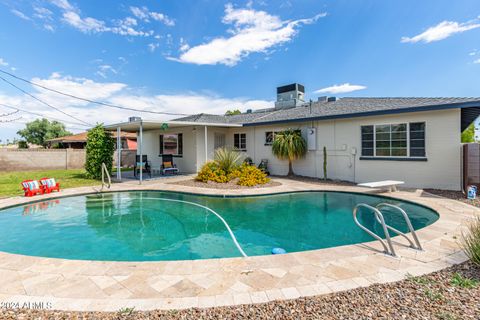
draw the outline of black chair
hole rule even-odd
[[[142,161],[144,164],[142,170],[144,172],[148,174],[149,174],[150,178],[152,177],[151,172],[151,167],[148,161],[147,156],[148,155],[142,155]],[[140,162],[140,155],[136,155],[136,160],[134,166],[134,177],[137,177],[137,172],[139,172],[140,168],[139,164]]]
[[[270,175],[269,171],[268,170],[268,159],[262,159],[260,165],[259,163],[258,168],[265,172],[265,174]]]
[[[164,175],[167,173],[178,174],[178,169],[176,165],[176,164],[173,163],[173,155],[165,154],[167,155],[162,155],[162,159],[161,170],[162,175]]]

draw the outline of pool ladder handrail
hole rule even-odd
[[[398,206],[386,203],[380,203],[375,207],[365,204],[359,204],[354,208],[353,213],[353,217],[356,224],[363,230],[376,239],[379,240],[384,248],[385,253],[391,255],[395,257],[396,255],[388,229],[399,235],[403,237],[410,243],[410,247],[417,250],[423,250],[415,231],[407,214],[403,209]],[[364,207],[374,212],[375,217],[376,221],[380,223],[383,229],[387,243],[385,243],[385,240],[380,237],[376,234],[364,226],[358,221],[357,214],[359,207]],[[384,209],[385,207],[392,208],[400,212],[404,219],[413,238],[413,241],[404,233],[393,227],[385,223],[385,219],[381,211],[382,206]]]
[[[401,207],[387,203],[381,203],[376,206],[376,208],[381,212],[381,207],[385,207],[394,209],[400,212],[402,215],[412,236],[413,240],[409,238],[406,234],[391,226],[387,225],[386,224],[387,229],[388,229],[403,237],[410,243],[410,247],[417,250],[423,250],[423,249],[417,236],[410,219],[405,211]],[[377,221],[381,223],[381,221],[379,221],[377,216],[376,215]]]
[[[102,181],[102,185],[101,189],[103,192],[104,186],[108,186],[107,187],[109,190],[111,186],[111,178],[107,168],[105,164],[106,163],[102,163],[101,165]],[[105,182],[105,176],[106,176],[108,180],[107,181],[109,182]]]
[[[396,254],[389,234],[387,228],[383,215],[378,209],[369,205],[361,203],[354,207],[353,212],[353,217],[354,221],[357,225],[359,227],[371,236],[379,241],[382,245],[385,253],[390,255],[396,257]],[[375,216],[377,221],[379,221],[383,229],[385,236],[385,240],[383,239],[360,223],[357,216],[358,209],[362,207],[367,208],[373,212]]]

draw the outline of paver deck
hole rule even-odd
[[[435,210],[441,215],[437,222],[416,232],[425,251],[420,252],[406,247],[402,239],[395,237],[398,258],[393,258],[380,252],[381,246],[375,241],[366,243],[280,255],[201,260],[149,262],[111,262],[71,260],[25,256],[0,252],[0,302],[3,307],[12,302],[20,306],[24,303],[33,303],[55,309],[86,311],[114,311],[131,306],[138,310],[165,309],[177,309],[193,307],[206,307],[263,302],[330,293],[380,283],[402,280],[409,274],[416,276],[436,271],[467,260],[458,243],[461,234],[469,220],[480,213],[479,209],[460,202],[435,196],[419,190],[403,190],[387,196],[418,202]],[[229,190],[206,189],[169,184],[174,181],[187,179],[183,176],[146,182],[142,185],[132,182],[113,185],[110,191],[137,190],[163,190],[209,194],[241,195],[264,194],[294,191],[323,190],[372,193],[370,189],[353,186],[326,185],[275,178],[282,186],[255,189]],[[59,195],[64,196],[98,192],[101,187],[84,187],[64,190],[59,194],[52,194],[34,198],[34,200],[48,199]],[[17,198],[0,199],[0,208],[25,203],[33,199]]]

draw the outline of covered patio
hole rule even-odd
[[[136,133],[137,137],[137,154],[134,169],[122,172],[122,148],[121,139],[116,139],[117,149],[116,180],[120,182],[124,180],[138,179],[140,185],[144,180],[161,178],[174,174],[171,172],[166,174],[163,165],[164,158],[172,159],[172,165],[177,168],[176,174],[188,174],[195,173],[212,155],[215,149],[226,145],[226,134],[229,128],[241,127],[241,124],[216,123],[204,123],[184,121],[147,121],[133,117],[132,121],[104,126],[107,131],[116,132],[116,137],[120,137],[123,132]]]

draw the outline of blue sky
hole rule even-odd
[[[233,108],[245,109],[271,106],[275,98],[275,86],[298,82],[306,86],[307,98],[315,99],[320,95],[351,96],[480,96],[480,2],[476,0],[410,0],[394,1],[360,0],[220,1],[207,0],[147,1],[0,0],[0,69],[55,89],[93,99],[141,109],[185,113],[211,112],[220,113]],[[122,121],[134,113],[89,104],[64,97],[15,81],[14,83],[46,102],[90,123]],[[76,133],[85,127],[74,120],[28,97],[0,80],[0,103],[29,110],[48,117],[68,121],[68,127]],[[17,129],[38,116],[19,112],[0,120],[18,120],[0,124],[0,139],[13,138]],[[165,119],[169,117],[138,113],[141,117]],[[13,111],[0,105],[0,115]]]

